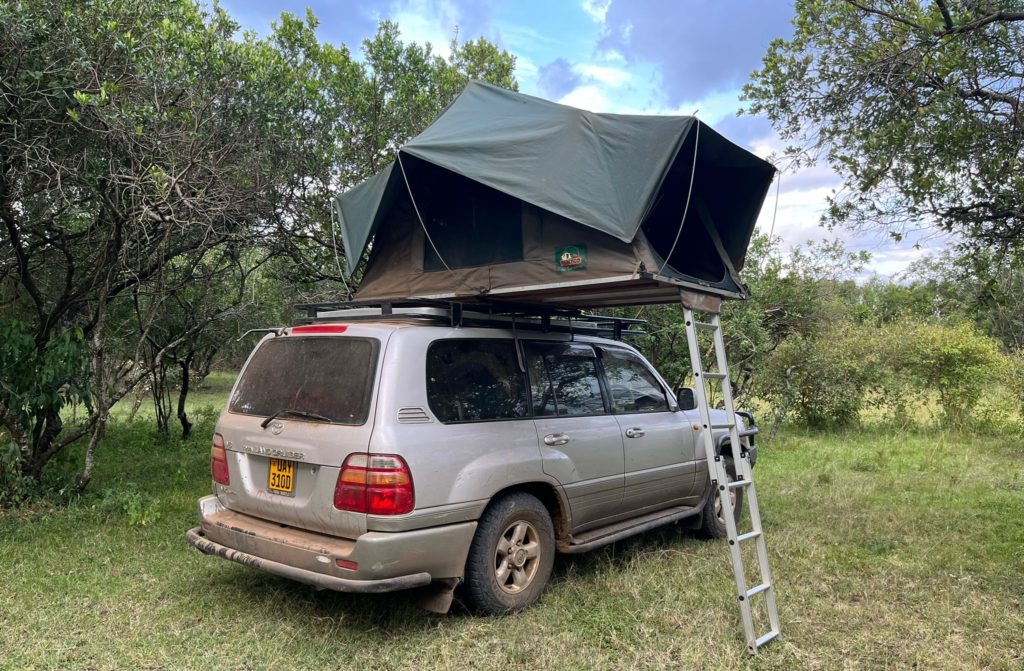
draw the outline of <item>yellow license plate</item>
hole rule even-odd
[[[272,458],[270,461],[270,466],[268,482],[268,487],[271,491],[289,495],[293,495],[294,491],[294,482],[295,462],[287,460]]]

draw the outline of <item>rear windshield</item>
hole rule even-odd
[[[266,417],[282,411],[289,410],[323,416],[333,423],[361,426],[367,419],[377,363],[379,341],[374,339],[329,336],[311,337],[286,336],[267,341],[258,349],[244,370],[230,401],[229,412]]]

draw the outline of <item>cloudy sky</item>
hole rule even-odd
[[[320,20],[319,38],[348,45],[356,53],[360,42],[373,34],[380,19],[396,20],[405,41],[428,42],[443,55],[456,31],[461,41],[484,36],[517,56],[516,74],[523,92],[594,111],[663,114],[696,114],[729,138],[766,158],[782,148],[766,119],[738,115],[740,90],[751,71],[757,68],[771,38],[790,35],[791,3],[775,0],[493,0],[222,0],[222,4],[244,26],[264,33],[283,10],[301,14],[310,6]],[[890,276],[943,244],[941,240],[912,239],[898,245],[884,236],[825,231],[818,223],[827,195],[840,184],[838,178],[824,166],[782,174],[777,205],[774,185],[765,204],[759,224],[766,232],[773,228],[786,247],[829,237],[841,237],[852,250],[867,249],[873,254],[870,272]]]

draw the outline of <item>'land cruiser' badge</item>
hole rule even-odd
[[[572,246],[558,247],[555,250],[555,254],[556,268],[558,272],[567,272],[581,270],[585,270],[587,265],[587,249],[586,245],[570,245]]]

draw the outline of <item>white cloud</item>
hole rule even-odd
[[[604,24],[606,20],[606,16],[611,4],[611,0],[582,0],[582,9],[596,22],[600,24]]]
[[[602,112],[607,111],[613,107],[613,104],[598,85],[585,85],[577,88],[563,97],[557,102],[593,112]]]
[[[622,85],[631,79],[631,74],[620,68],[587,64],[576,64],[573,69],[583,77],[598,81],[613,87],[617,87]]]
[[[521,55],[516,55],[516,76],[520,81],[524,79],[536,80],[539,72],[539,68],[533,61],[526,57]]]
[[[434,52],[446,58],[450,56],[449,42],[455,35],[460,23],[459,10],[447,0],[434,1],[426,0],[399,0],[391,5],[389,17],[397,22],[404,42],[415,42],[421,45],[430,43]]]
[[[607,49],[599,51],[598,55],[606,61],[610,62],[627,63],[625,56],[620,51],[613,49]]]

